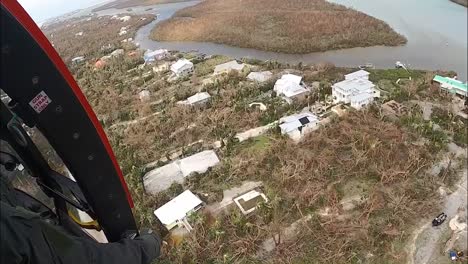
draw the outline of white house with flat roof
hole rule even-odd
[[[375,85],[370,81],[368,79],[368,75],[366,71],[361,70],[347,75],[349,77],[343,81],[336,83],[332,86],[332,95],[334,103],[338,103],[351,104],[352,107],[359,109],[369,104],[376,98],[380,97],[380,91],[376,89]]]
[[[179,77],[186,76],[192,73],[193,71],[193,63],[186,59],[180,59],[170,67],[171,71],[177,76]]]
[[[152,170],[144,175],[143,180],[145,191],[150,194],[156,194],[169,188],[174,183],[183,183],[185,178],[190,176],[193,173],[205,173],[208,169],[217,165],[220,161],[214,150],[206,150],[184,158],[175,160],[170,163]]]
[[[214,75],[220,75],[218,74],[228,73],[231,71],[241,71],[247,66],[243,63],[239,63],[235,60],[233,60],[216,66],[214,70]]]
[[[303,87],[302,78],[303,77],[291,74],[284,74],[281,78],[277,80],[274,86],[273,90],[279,95],[284,97],[289,100],[296,99],[304,99],[309,90]]]
[[[201,105],[205,104],[210,100],[211,96],[206,92],[201,92],[194,94],[195,95],[189,97],[185,100],[177,102],[180,104],[193,106],[197,105]]]
[[[177,226],[186,228],[189,232],[193,229],[187,219],[188,216],[197,211],[203,207],[203,202],[194,194],[190,190],[186,190],[173,199],[154,211],[155,215],[164,226],[169,230],[170,230]]]
[[[279,122],[279,126],[282,134],[288,135],[289,137],[295,141],[299,141],[304,135],[318,128],[319,121],[317,117],[313,114],[309,112],[305,112],[296,114],[280,118]]]

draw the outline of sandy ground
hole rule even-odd
[[[443,205],[441,211],[445,212],[448,216],[447,220],[439,227],[432,227],[431,222],[432,219],[426,219],[422,224],[422,226],[415,231],[413,239],[410,243],[409,252],[411,257],[409,263],[414,264],[436,264],[451,263],[447,252],[451,249],[464,250],[466,254],[467,246],[467,231],[466,227],[462,230],[452,230],[449,226],[450,220],[459,216],[461,222],[466,222],[466,214],[468,205],[467,200],[467,181],[468,175],[466,167],[459,171],[460,181],[454,188],[453,192],[445,196],[442,202]],[[455,146],[452,143],[449,147],[450,151],[458,156],[464,155],[464,160],[466,160],[466,150]],[[435,167],[442,165],[436,164]]]

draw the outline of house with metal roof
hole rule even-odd
[[[216,66],[214,70],[214,75],[220,75],[218,74],[228,73],[231,71],[241,71],[247,66],[243,63],[239,63],[235,60],[233,60]]]
[[[192,73],[193,71],[193,63],[186,59],[180,59],[170,67],[171,71],[178,77],[186,76]]]
[[[207,103],[210,100],[211,96],[206,92],[201,92],[194,94],[195,95],[189,97],[185,100],[181,101],[178,102],[178,104],[188,105],[192,106],[199,105],[203,105]]]
[[[217,165],[220,161],[214,150],[206,150],[184,158],[175,160],[161,167],[156,168],[150,171],[143,176],[143,183],[146,192],[150,194],[156,194],[169,188],[174,183],[183,183],[185,178],[188,177],[194,173],[205,173],[208,169]]]
[[[268,71],[264,71],[260,72],[251,72],[247,75],[247,79],[251,81],[255,81],[260,83],[263,82],[268,81],[272,76],[272,72]]]
[[[166,49],[157,49],[159,50],[150,51],[152,50],[147,50],[144,54],[144,59],[145,63],[148,63],[153,62],[157,60],[162,60],[166,58],[169,54],[168,50]]]
[[[193,229],[189,222],[187,218],[189,216],[203,207],[203,202],[194,194],[190,190],[186,190],[173,199],[157,209],[154,212],[155,215],[162,224],[169,230],[170,230],[177,226],[186,228],[189,232]]]
[[[345,80],[363,79],[368,80],[369,78],[370,73],[364,70],[358,70],[358,71],[348,74],[345,75]]]
[[[299,141],[304,135],[318,128],[319,121],[317,117],[310,112],[304,112],[302,113],[296,114],[284,117],[279,119],[279,125],[282,134],[288,135],[289,137],[295,141]]]
[[[373,102],[374,98],[380,97],[380,92],[372,82],[368,80],[368,73],[362,70],[357,72],[350,74],[346,80],[336,83],[332,87],[332,95],[334,103],[338,103],[351,104],[352,107],[359,109]]]
[[[439,83],[440,84],[440,88],[449,92],[453,94],[457,94],[466,97],[468,96],[468,90],[466,81],[465,83],[464,83],[454,78],[440,76],[436,75],[433,80],[434,81]]]
[[[309,92],[309,90],[305,88],[302,82],[302,77],[297,75],[289,74],[284,74],[281,78],[277,80],[274,86],[273,90],[279,95],[284,97],[289,103],[293,99],[304,99]]]

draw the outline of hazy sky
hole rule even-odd
[[[99,3],[106,2],[106,0],[76,0],[78,1],[68,0],[17,0],[29,14],[36,22],[41,22],[46,19],[67,13],[74,10],[79,9],[85,8]]]

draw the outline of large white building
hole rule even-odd
[[[203,206],[203,202],[195,195],[188,189],[173,199],[154,211],[155,215],[164,226],[169,230],[170,230],[177,226],[186,228],[189,231],[193,230],[187,219],[189,215],[199,210]]]
[[[302,113],[296,114],[284,117],[279,120],[279,125],[282,134],[288,135],[289,137],[295,141],[299,141],[304,135],[312,131],[317,129],[319,121],[317,117],[313,114],[309,112],[304,112]]]
[[[193,63],[186,59],[180,59],[170,67],[171,71],[177,76],[179,77],[186,76],[192,73],[193,71]]]
[[[380,97],[380,91],[377,90],[372,82],[368,80],[369,73],[363,70],[362,70],[345,75],[345,80],[334,84],[332,87],[332,94],[334,103],[340,103],[349,104],[356,109],[360,109],[366,106],[372,102],[376,98]]]
[[[273,90],[279,95],[284,97],[289,100],[296,99],[304,99],[309,90],[303,87],[302,78],[303,77],[291,74],[284,74],[281,78],[277,80],[274,86]]]

